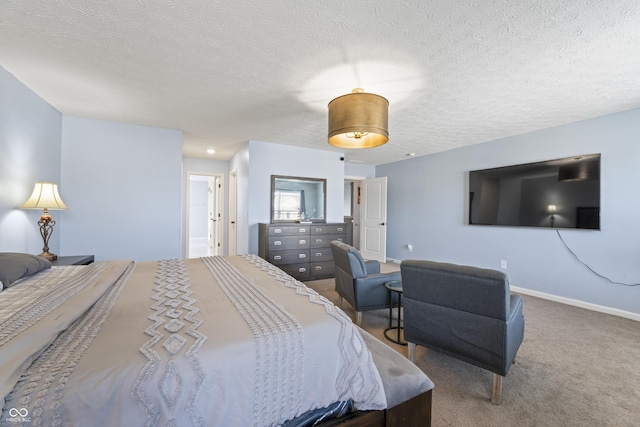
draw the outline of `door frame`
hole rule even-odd
[[[237,173],[238,173],[237,169],[233,169],[229,175],[229,207],[228,242],[227,249],[228,247],[228,255],[237,255]]]
[[[224,174],[218,173],[191,171],[187,171],[186,175],[185,214],[186,231],[185,236],[186,258],[189,258],[190,254],[190,206],[191,176],[197,176],[216,177],[220,179],[219,196],[220,205],[219,208],[221,217],[218,223],[218,228],[220,248],[220,255],[224,255],[224,235],[225,231],[224,227],[225,221],[225,197]]]

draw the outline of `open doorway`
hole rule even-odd
[[[374,259],[382,262],[386,262],[387,182],[387,177],[374,178],[354,177],[344,177],[344,222],[351,225],[349,237],[352,245],[362,253],[368,259]]]
[[[223,248],[224,220],[223,216],[224,208],[224,194],[223,175],[192,172],[188,172],[187,193],[187,258],[223,255]]]
[[[344,222],[347,223],[349,232],[348,239],[348,243],[355,247],[358,250],[360,246],[360,194],[362,182],[362,178],[358,178],[354,177],[350,178],[346,177],[344,181]]]

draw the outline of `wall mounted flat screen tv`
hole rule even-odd
[[[472,171],[469,172],[469,225],[490,225],[559,228],[600,229],[600,154],[598,153],[524,164]]]

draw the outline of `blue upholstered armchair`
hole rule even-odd
[[[524,318],[522,312],[522,300],[520,296],[511,295],[507,275],[499,271],[429,261],[407,260],[400,263],[403,285],[404,324],[405,340],[409,342],[408,352],[410,360],[415,361],[416,345],[421,345],[467,362],[493,372],[492,404],[500,404],[502,377],[506,376],[524,337]]]
[[[384,284],[389,281],[400,280],[401,276],[399,272],[380,274],[380,264],[376,261],[365,261],[359,251],[347,244],[337,241],[331,241],[331,248],[335,265],[335,289],[340,297],[340,307],[344,298],[356,309],[356,324],[360,326],[363,311],[382,309],[390,307],[389,293]]]

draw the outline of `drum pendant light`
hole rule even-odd
[[[559,166],[558,180],[562,182],[567,182],[584,181],[599,178],[599,164],[597,161],[589,160],[584,160],[580,157],[574,157],[575,162]]]
[[[381,96],[369,93],[365,93],[363,89],[356,88],[351,93],[337,97],[328,104],[328,143],[339,148],[359,149],[376,147],[384,144],[389,140],[388,125],[388,100]]]

